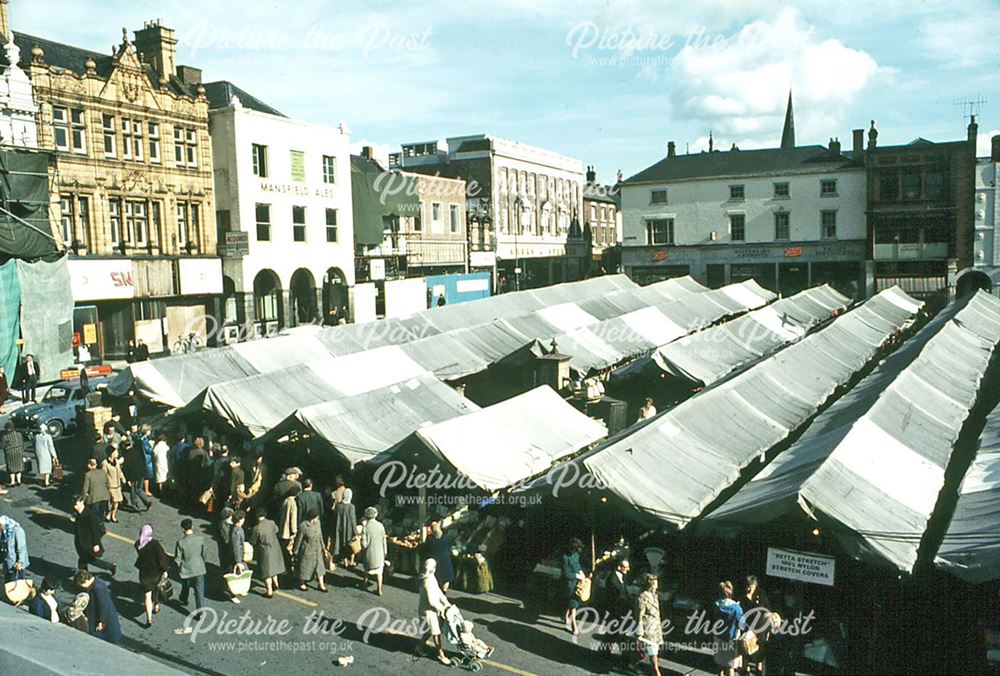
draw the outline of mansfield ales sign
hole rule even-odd
[[[768,547],[766,573],[771,576],[834,587],[835,567],[835,558],[804,552]]]

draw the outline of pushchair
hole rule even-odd
[[[445,612],[445,635],[448,641],[456,646],[461,656],[460,658],[451,657],[454,664],[473,672],[480,672],[483,666],[481,660],[492,655],[494,649],[482,640],[475,637],[472,632],[473,624],[465,620],[457,606],[451,604]]]

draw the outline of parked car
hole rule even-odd
[[[30,432],[36,429],[40,423],[46,425],[54,439],[76,431],[82,410],[86,407],[86,395],[78,380],[65,380],[53,384],[38,403],[25,405],[13,412],[11,419],[19,430]],[[108,378],[91,378],[89,384],[89,392],[94,392],[106,387]]]

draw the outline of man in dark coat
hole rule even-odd
[[[128,342],[126,352],[126,359],[127,363],[134,363],[136,360],[136,346],[134,340],[130,339]]]
[[[286,470],[282,479],[275,483],[272,494],[273,503],[276,512],[279,510],[284,500],[289,496],[296,496],[302,492],[302,484],[299,482],[302,472],[298,467],[291,467]]]
[[[90,601],[86,610],[86,614],[91,635],[116,645],[121,642],[122,636],[119,615],[107,583],[95,577],[86,570],[79,570],[74,577],[74,581],[77,587],[90,595]]]
[[[144,361],[149,360],[150,354],[149,349],[142,339],[139,339],[136,348],[135,353],[135,357],[136,361]]]
[[[303,490],[296,498],[298,517],[300,523],[308,518],[308,514],[312,513],[317,514],[324,514],[322,495],[314,490],[314,485],[312,479],[306,478],[302,484]]]
[[[629,631],[631,627],[636,626],[636,619],[633,610],[632,594],[628,591],[626,579],[630,569],[629,560],[620,560],[615,570],[609,577],[606,588],[605,607],[609,621],[614,623],[613,630],[609,634],[608,638],[619,646],[620,652],[617,660],[625,667],[628,663],[627,644],[629,640]]]
[[[151,504],[151,500],[142,490],[142,485],[145,475],[145,455],[142,446],[128,445],[125,454],[123,472],[130,488],[130,509],[134,512],[143,512],[148,510]]]
[[[97,514],[85,506],[85,498],[81,496],[75,496],[73,508],[76,515],[74,526],[74,543],[78,556],[78,568],[82,571],[87,571],[89,565],[93,565],[101,569],[110,571],[112,576],[117,572],[117,564],[107,562],[98,557],[104,552],[101,541],[106,529]]]
[[[26,403],[30,400],[35,403],[36,399],[36,387],[40,379],[41,371],[40,365],[30,353],[26,357],[21,367],[21,374],[22,402]]]

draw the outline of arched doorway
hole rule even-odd
[[[271,322],[277,322],[279,326],[282,322],[282,303],[281,299],[282,291],[279,277],[273,270],[263,269],[255,276],[253,285],[254,291],[254,302],[257,321],[264,323]]]
[[[342,270],[334,267],[327,270],[323,283],[323,291],[322,295],[324,324],[332,325],[337,324],[340,318],[347,319],[348,289],[345,276]]]
[[[290,282],[291,319],[294,325],[308,324],[316,318],[316,287],[314,277],[308,269],[300,268],[293,273]]]
[[[971,295],[981,289],[991,293],[993,284],[989,276],[984,272],[977,270],[970,270],[958,277],[956,284],[956,297],[960,298]]]
[[[240,306],[235,284],[234,280],[228,276],[223,276],[222,310],[224,323],[239,323],[243,320],[240,316]]]

